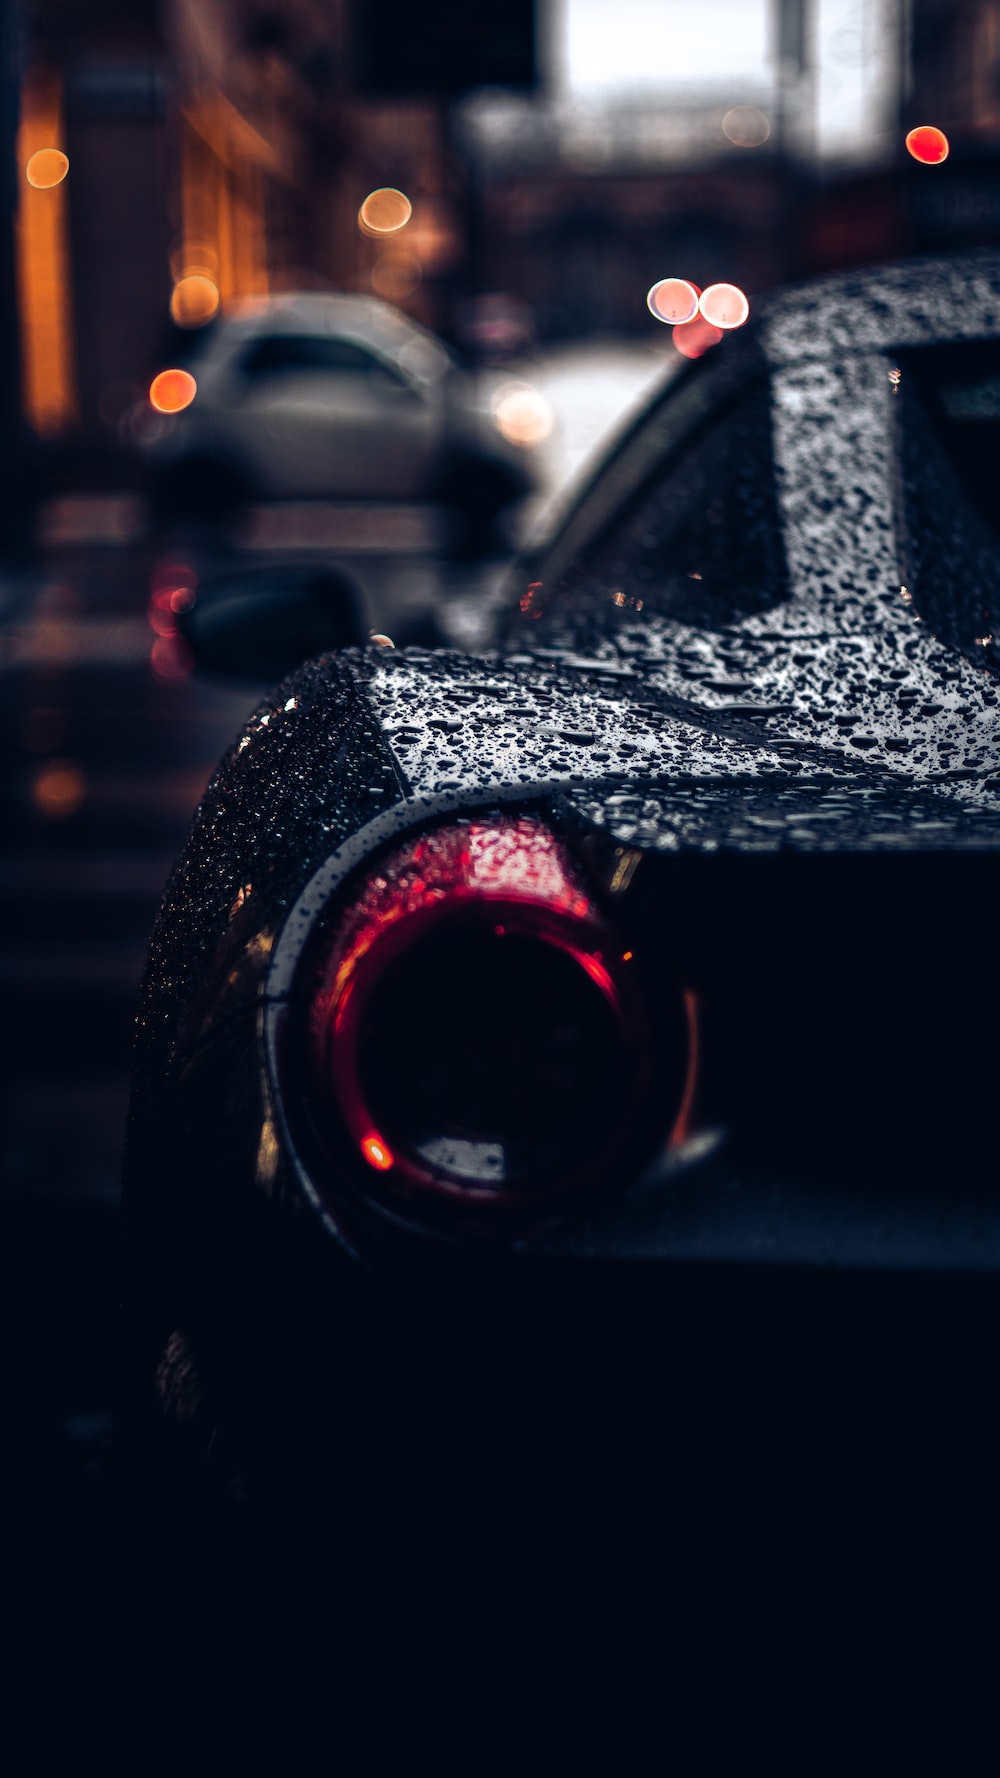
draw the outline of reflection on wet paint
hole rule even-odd
[[[280,1159],[280,1149],[273,1121],[270,1116],[265,1116],[262,1122],[256,1160],[256,1179],[259,1186],[266,1190],[272,1186],[277,1176]]]
[[[373,1133],[363,1138],[360,1144],[361,1153],[371,1166],[380,1171],[388,1171],[394,1164],[393,1156],[387,1144],[377,1135]]]

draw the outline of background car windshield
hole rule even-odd
[[[897,400],[900,478],[900,515],[908,576],[906,590],[919,614],[940,639],[981,666],[1000,674],[1000,511],[997,500],[997,459],[1000,448],[1000,346],[993,340],[919,349],[899,354]]]
[[[307,334],[271,334],[256,340],[247,348],[240,365],[243,374],[250,379],[290,372],[365,374],[387,382],[398,383],[403,381],[386,364],[358,345],[346,340]]]

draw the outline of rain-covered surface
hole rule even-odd
[[[834,850],[993,846],[1000,835],[1000,753],[994,677],[940,644],[919,619],[901,581],[892,502],[892,388],[885,355],[865,350],[816,360],[817,301],[809,297],[782,305],[774,413],[782,540],[788,564],[789,596],[770,610],[714,630],[645,614],[583,576],[534,624],[529,611],[518,631],[525,644],[478,660],[441,651],[346,651],[327,665],[310,663],[260,708],[208,794],[187,855],[174,880],[155,949],[154,984],[163,984],[180,962],[171,949],[180,939],[184,973],[205,963],[236,895],[254,876],[270,930],[323,858],[379,811],[406,798],[480,801],[493,790],[556,788],[617,840],[651,848]],[[920,287],[928,292],[924,340],[961,297],[965,331],[986,331],[999,300],[996,265],[991,271],[924,270]],[[864,343],[895,341],[894,280],[854,283],[848,304],[834,286],[827,309],[850,317]],[[810,342],[805,365],[790,364],[787,340],[796,330]],[[164,1019],[164,1004],[154,996],[146,1016]]]
[[[659,612],[626,581],[606,588],[587,562],[566,568],[556,596],[538,617],[529,595],[507,648],[475,658],[444,650],[356,649],[304,666],[259,708],[208,792],[186,856],[174,878],[154,944],[140,1078],[147,1142],[170,1049],[174,1068],[214,1025],[268,997],[277,1008],[296,993],[297,962],[345,874],[414,822],[497,802],[559,807],[619,845],[666,857],[792,855],[922,858],[996,853],[1000,841],[999,762],[995,678],[931,635],[901,582],[892,468],[896,394],[888,354],[868,351],[779,367],[774,384],[776,518],[788,578],[771,607],[703,626]],[[631,1211],[578,1237],[590,1251],[639,1252],[864,1263],[995,1264],[1000,1238],[979,1194],[943,1241],[930,1208],[893,1209],[889,1245],[875,1204],[847,1205],[842,1225],[784,1185],[779,1231],[765,1203],[774,1184],[730,1179],[724,1215],[709,1194],[687,1224]],[[867,311],[853,298],[862,334],[870,335],[885,308],[876,282]],[[685,1169],[682,1155],[654,1188],[666,1202]]]
[[[207,790],[188,845],[171,878],[151,942],[147,983],[140,1017],[139,1062],[144,1080],[150,1069],[154,1083],[178,1037],[175,1020],[182,1009],[190,1019],[191,990],[196,989],[195,1006],[209,1023],[217,1015],[220,984],[238,952],[251,948],[259,966],[266,961],[275,931],[303,882],[326,855],[403,794],[400,781],[370,710],[357,694],[350,650],[319,663],[309,663],[259,706]]]
[[[371,689],[400,763],[418,791],[457,790],[486,776],[499,782],[628,772],[691,779],[794,779],[809,771],[840,780],[887,778],[927,787],[939,798],[976,799],[982,818],[999,810],[997,690],[989,635],[973,661],[938,640],[914,604],[895,511],[898,383],[892,349],[898,336],[930,345],[956,313],[964,336],[988,335],[996,324],[1000,267],[990,259],[965,269],[928,267],[817,296],[783,300],[765,324],[765,346],[779,362],[772,389],[778,507],[774,517],[787,569],[787,593],[767,610],[721,620],[709,603],[709,624],[673,621],[657,609],[663,597],[645,563],[628,578],[634,555],[614,564],[613,542],[595,552],[620,570],[613,581],[588,559],[565,570],[555,592],[535,582],[523,594],[524,619],[512,632],[525,646],[481,675],[462,667],[454,680],[448,658],[388,660],[379,667]],[[723,817],[723,835],[714,831],[707,803],[698,821],[683,823],[688,843],[738,839],[743,830]],[[641,837],[646,844],[677,845],[676,828],[646,800]],[[747,555],[761,555],[749,526],[733,538],[732,576],[739,586]],[[835,346],[848,323],[856,329],[857,349],[817,352],[828,326]],[[814,843],[807,821],[794,820],[783,838],[792,847]],[[991,591],[971,581],[955,590],[976,611]],[[606,814],[619,837],[636,837],[635,820]],[[803,362],[789,360],[794,339],[807,341]],[[688,614],[697,600],[700,573],[693,573]],[[824,823],[830,845],[850,840]],[[914,844],[926,830],[906,825]],[[655,553],[658,537],[640,538]]]

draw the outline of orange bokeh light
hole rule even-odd
[[[170,368],[161,372],[153,379],[149,392],[149,400],[154,409],[165,414],[177,413],[188,407],[193,401],[197,392],[197,385],[194,377],[188,372],[179,368]]]
[[[944,132],[935,126],[924,125],[912,129],[905,138],[905,148],[914,159],[923,164],[940,164],[948,157],[950,146],[948,139]]]
[[[25,168],[25,175],[28,183],[36,189],[50,189],[60,184],[67,174],[69,167],[69,159],[63,151],[51,147],[35,151],[30,157]]]
[[[189,273],[176,281],[170,300],[170,315],[179,326],[186,328],[196,328],[204,325],[212,319],[218,311],[220,300],[219,289],[214,280],[204,273]]]
[[[383,1140],[375,1134],[369,1134],[363,1138],[360,1145],[363,1156],[375,1169],[382,1171],[388,1171],[394,1164],[393,1155]]]
[[[647,294],[647,307],[656,319],[667,324],[683,324],[693,319],[698,312],[699,288],[686,280],[678,278],[666,278],[659,281],[652,286]]]
[[[41,814],[51,818],[60,818],[74,813],[88,794],[85,775],[73,761],[64,759],[53,759],[40,768],[34,778],[31,788],[32,800]]]
[[[362,231],[371,235],[382,236],[398,233],[409,221],[412,215],[412,203],[403,192],[395,188],[380,188],[370,192],[359,208],[358,221]]]
[[[723,338],[723,330],[709,323],[700,313],[691,321],[675,327],[672,337],[672,343],[681,355],[691,359],[698,358]]]
[[[734,329],[744,324],[749,314],[749,302],[744,292],[734,285],[726,283],[716,283],[707,288],[699,298],[699,309],[701,314],[711,326],[724,330]]]

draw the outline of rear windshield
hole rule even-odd
[[[1000,342],[993,340],[915,349],[898,354],[891,369],[898,370],[896,401],[899,477],[899,512],[908,592],[916,611],[940,640],[979,665],[1000,674]]]

